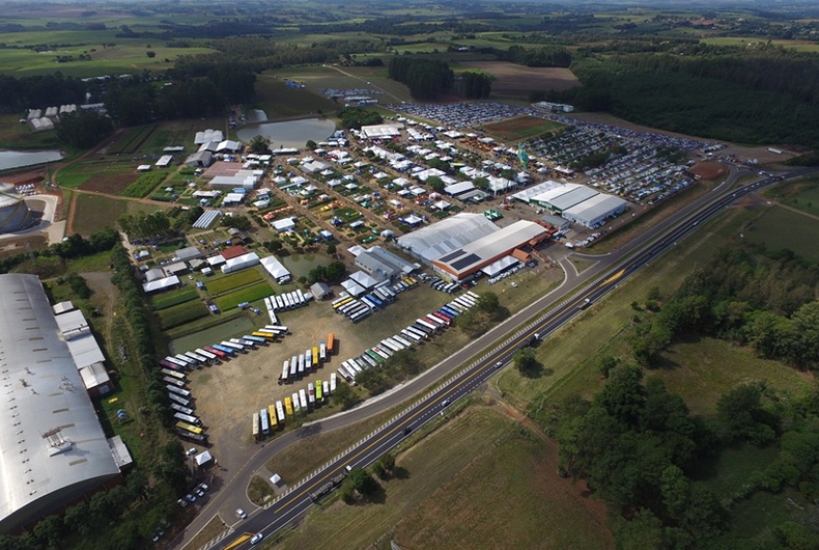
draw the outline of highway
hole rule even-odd
[[[585,277],[578,276],[558,294],[569,297],[535,321],[519,326],[532,318],[535,311],[525,310],[526,316],[516,315],[517,324],[504,323],[505,337],[498,335],[502,342],[481,358],[459,372],[426,398],[412,405],[393,422],[325,468],[307,482],[281,498],[268,509],[260,509],[234,526],[235,531],[217,544],[216,549],[228,546],[243,532],[262,532],[266,538],[301,517],[313,504],[308,494],[349,467],[366,467],[388,452],[437,415],[447,406],[482,384],[502,366],[506,365],[518,349],[528,344],[536,332],[543,340],[615,288],[620,283],[692,232],[717,213],[739,198],[754,192],[783,178],[788,179],[804,175],[818,169],[804,168],[773,175],[734,190],[729,189],[737,173],[723,185],[680,211],[653,230],[651,235],[643,235],[618,252],[608,255],[600,269],[584,272]],[[570,295],[591,278],[595,278],[577,294]],[[545,307],[540,299],[529,307]],[[457,366],[461,367],[470,356],[465,356]],[[237,548],[249,548],[251,544],[245,543]],[[406,399],[414,394],[394,398]],[[494,336],[486,341],[497,341]],[[413,390],[417,393],[426,386]]]

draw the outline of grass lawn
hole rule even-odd
[[[319,548],[332,548],[336,550],[367,548],[440,488],[449,482],[479,454],[489,449],[510,426],[510,421],[491,410],[480,407],[468,408],[452,422],[446,424],[428,436],[421,443],[398,456],[397,465],[405,474],[386,482],[382,481],[383,493],[373,501],[350,506],[338,500],[330,499],[309,514],[308,519],[283,541],[279,548],[286,549]],[[407,548],[430,548],[423,545],[408,545]]]
[[[791,210],[778,206],[772,206],[758,218],[744,228],[744,234],[747,239],[758,242],[762,242],[771,249],[780,249],[787,248],[812,261],[819,261],[819,249],[815,244],[819,238],[819,221]]]
[[[792,394],[806,394],[812,390],[812,375],[802,373],[779,362],[757,358],[752,349],[737,347],[728,342],[710,338],[702,338],[685,342],[675,342],[664,354],[662,368],[647,373],[663,379],[670,390],[681,395],[694,413],[708,415],[715,413],[716,403],[720,396],[738,384],[764,379],[770,387]]]
[[[246,269],[236,273],[227,275],[221,278],[215,279],[209,279],[206,283],[206,289],[211,296],[216,296],[251,283],[264,280],[261,273],[254,269]]]
[[[163,329],[174,328],[197,319],[210,315],[207,308],[201,301],[189,301],[157,312]]]
[[[107,271],[110,269],[111,253],[106,251],[92,255],[71,259],[66,261],[66,272],[87,273],[85,272]]]
[[[231,309],[244,302],[253,302],[274,294],[273,290],[267,282],[262,281],[227,294],[215,299],[214,302],[221,311],[226,311]]]

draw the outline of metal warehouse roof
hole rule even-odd
[[[583,186],[579,186],[579,187],[548,202],[548,203],[553,208],[562,211],[566,210],[587,200],[599,194],[599,192],[591,188]]]
[[[455,251],[436,259],[434,263],[457,275],[467,272],[495,260],[499,256],[542,236],[547,230],[537,223],[521,220],[499,230],[490,235],[477,240]]]
[[[119,473],[108,443],[68,348],[64,342],[40,281],[33,275],[10,274],[0,276],[0,374],[5,384],[0,425],[0,532],[7,532],[90,491]]]
[[[555,186],[548,190],[542,192],[533,196],[529,196],[528,199],[542,203],[549,203],[553,200],[580,187],[580,185],[568,183],[556,186]],[[513,195],[517,196],[518,194]]]
[[[499,230],[498,226],[488,220],[482,214],[460,213],[456,215],[398,238],[397,243],[401,248],[409,251],[415,256],[428,262],[486,236],[493,234]]]
[[[519,200],[523,202],[528,202],[532,199],[547,192],[562,186],[560,183],[550,180],[548,180],[515,193],[511,195],[511,198]]]
[[[628,203],[624,199],[611,195],[603,194],[599,194],[563,212],[564,216],[582,223],[586,222],[590,223],[594,223],[601,218],[604,218],[617,212],[625,208]]]

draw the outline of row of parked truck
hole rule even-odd
[[[420,318],[396,334],[383,340],[360,355],[343,361],[337,370],[338,374],[347,381],[353,383],[359,374],[368,368],[376,368],[397,352],[403,349],[408,349],[416,344],[420,344],[448,327],[457,316],[474,307],[477,302],[478,296],[474,293],[470,291],[457,298],[435,311]]]

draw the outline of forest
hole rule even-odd
[[[801,369],[819,369],[819,303],[815,299],[819,284],[819,267],[785,250],[772,252],[759,245],[742,244],[721,250],[708,266],[688,277],[679,289],[665,300],[655,288],[628,331],[634,362],[623,358],[601,357],[598,370],[608,380],[594,399],[568,398],[562,405],[557,437],[561,444],[561,467],[566,475],[583,478],[618,516],[615,528],[618,549],[803,549],[819,547],[819,535],[806,524],[789,520],[770,524],[771,540],[745,540],[731,532],[731,513],[735,506],[760,492],[779,493],[787,488],[809,503],[819,498],[819,392],[815,388],[805,397],[778,393],[762,381],[750,381],[737,385],[718,398],[715,418],[692,417],[682,399],[650,373],[663,365],[662,351],[675,340],[714,337],[754,349],[759,356],[779,360]],[[752,472],[738,492],[718,495],[706,482],[708,463],[725,450],[740,445],[776,449],[776,459]]]
[[[447,63],[439,60],[400,56],[391,58],[388,68],[389,77],[407,85],[413,98],[419,100],[429,101],[439,99],[452,88],[454,81],[454,74]]]

